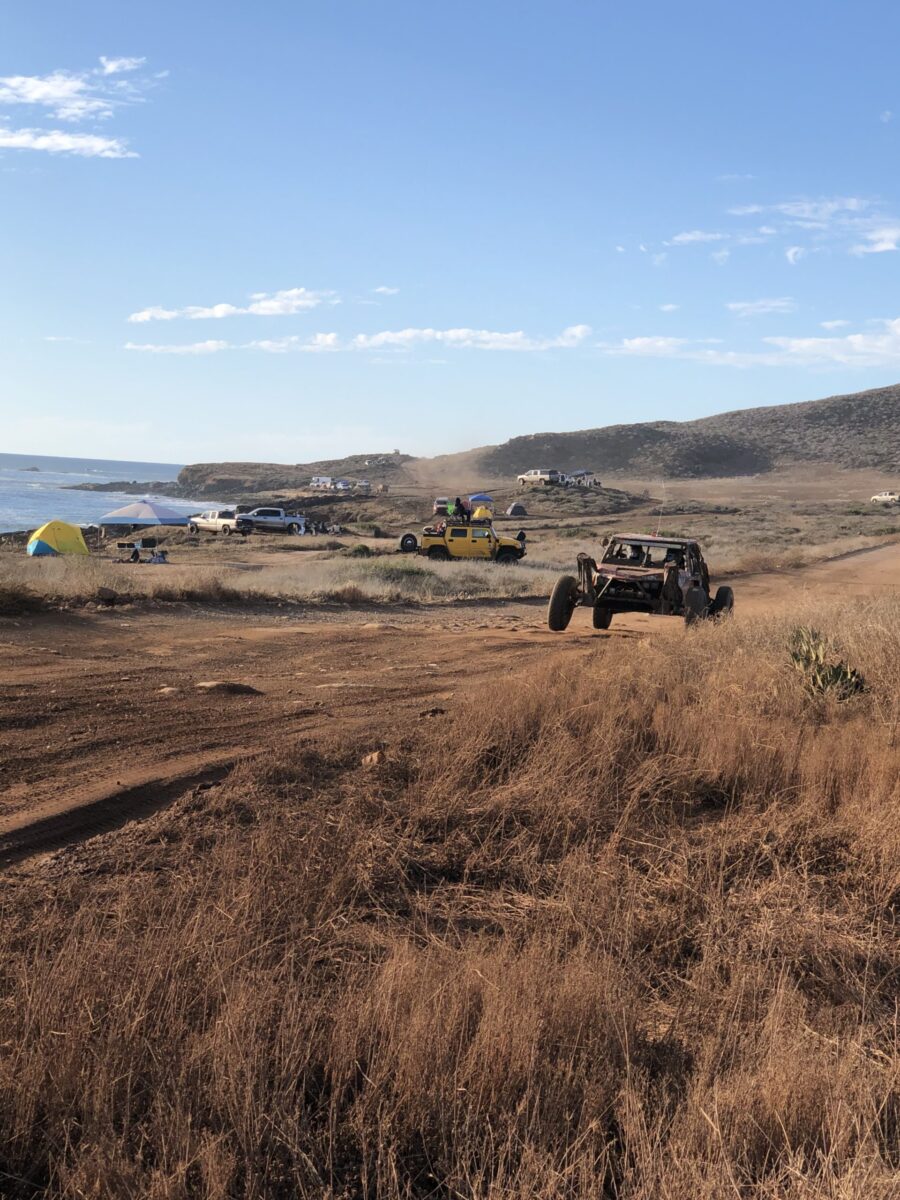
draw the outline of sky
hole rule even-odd
[[[0,451],[183,462],[235,460],[298,462],[367,451],[452,452],[527,433],[657,419],[683,420],[737,408],[810,399],[896,383],[900,376],[900,85],[896,68],[900,7],[889,2],[818,0],[614,4],[597,0],[455,0],[454,5],[390,0],[159,0],[148,6],[112,0],[5,0],[0,24]]]

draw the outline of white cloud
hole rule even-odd
[[[859,197],[825,197],[814,199],[802,198],[770,205],[753,204],[734,207],[728,210],[731,215],[755,215],[766,212],[779,214],[805,226],[825,226],[836,218],[864,212],[870,207],[870,201]]]
[[[820,323],[822,328],[830,331],[848,326],[850,322],[843,319],[838,319],[834,320],[824,321]]]
[[[78,72],[57,69],[45,75],[12,75],[0,77],[0,107],[13,108],[25,107],[51,116],[55,120],[70,123],[107,121],[123,106],[143,101],[145,93],[160,76],[151,79],[144,76],[123,79],[118,76],[138,71],[144,62],[143,58],[102,58],[98,67]],[[137,158],[125,139],[105,137],[95,133],[76,134],[29,125],[23,128],[11,128],[5,123],[0,123],[0,148],[104,158]]]
[[[318,333],[309,338],[304,338],[297,336],[290,336],[278,339],[269,339],[255,340],[245,344],[243,348],[260,350],[271,353],[285,353],[294,351],[305,352],[324,352],[339,349],[339,338],[337,333]]]
[[[588,325],[570,326],[555,338],[535,338],[527,336],[522,331],[502,332],[464,328],[441,330],[430,328],[412,328],[396,331],[384,331],[373,334],[360,334],[353,338],[352,344],[355,349],[381,349],[390,348],[407,350],[421,344],[438,344],[453,348],[468,349],[525,351],[541,351],[559,348],[572,348],[582,343],[592,332]]]
[[[841,337],[798,337],[770,336],[762,340],[763,350],[738,351],[710,347],[708,343],[678,338],[651,336],[626,338],[616,344],[600,346],[607,354],[637,357],[673,358],[712,365],[745,368],[757,366],[797,366],[806,368],[831,366],[897,369],[900,365],[900,318],[879,321],[874,332],[849,334]],[[829,321],[828,326],[833,328],[846,323]]]
[[[738,301],[726,303],[726,308],[740,317],[744,317],[775,314],[784,314],[794,312],[797,306],[792,297],[782,297],[780,298],[766,298],[753,301]]]
[[[851,253],[859,255],[888,252],[892,252],[900,249],[900,225],[887,225],[874,228],[864,234],[865,242],[851,246]]]
[[[617,253],[623,254],[627,251],[623,245],[615,245],[615,249]]]
[[[201,342],[186,344],[171,344],[167,345],[126,343],[124,348],[129,351],[143,352],[157,354],[188,355],[207,355],[217,353],[231,348],[227,341],[213,340],[208,340]]]
[[[678,355],[689,343],[686,339],[666,336],[642,336],[622,339],[621,343],[614,347],[607,347],[608,352],[629,355],[657,357],[670,357]]]
[[[390,296],[398,294],[400,289],[396,287],[385,286],[383,285],[373,289],[374,293],[379,295]]]
[[[0,77],[0,105],[11,106],[25,105],[45,109],[58,120],[75,122],[91,119],[108,119],[120,105],[137,102],[147,85],[146,80],[130,81],[109,78],[121,73],[135,71],[145,62],[143,58],[101,58],[99,68],[78,72],[56,70],[44,76],[15,75]]]
[[[209,306],[189,306],[178,309],[168,309],[157,306],[152,306],[129,315],[128,321],[132,323],[144,323],[156,320],[170,320],[181,318],[196,320],[207,319],[220,319],[237,315],[279,316],[292,315],[315,308],[324,302],[338,303],[334,292],[317,292],[302,288],[282,289],[272,294],[255,293],[250,296],[250,303],[245,306],[238,306],[228,303],[220,303]]]
[[[767,343],[778,348],[786,360],[805,365],[818,365],[823,364],[896,367],[900,362],[900,318],[880,321],[880,331],[862,334],[851,334],[840,337],[811,337],[805,338],[771,337],[764,339]]]
[[[794,245],[789,247],[785,251],[785,257],[790,265],[796,265],[799,260],[807,253],[803,247]]]
[[[144,64],[146,60],[144,57],[127,57],[109,58],[105,56],[100,56],[101,72],[104,76],[112,75],[136,70]]]
[[[666,261],[668,256],[666,252],[660,252],[652,255],[651,260],[653,266],[662,266]]]
[[[724,266],[728,261],[730,257],[730,251],[727,249],[720,249],[720,250],[712,252],[710,256],[711,260],[720,266]]]
[[[883,123],[889,123],[893,118],[894,113],[890,110],[885,110],[880,113],[879,120]]]
[[[181,344],[152,344],[127,342],[124,348],[131,351],[159,354],[188,355],[206,355],[228,350],[254,350],[278,354],[295,352],[316,353],[337,351],[384,350],[406,351],[422,345],[439,345],[447,348],[492,350],[535,351],[574,348],[584,343],[592,332],[588,325],[566,327],[558,336],[550,338],[529,337],[521,331],[501,332],[463,328],[442,330],[427,328],[415,328],[358,335],[343,343],[336,332],[318,333],[305,337],[295,335],[273,339],[261,339],[239,344],[218,340]]]
[[[75,134],[58,130],[18,129],[14,130],[0,125],[0,149],[26,149],[86,157],[113,158],[134,158],[138,155],[129,149],[125,140],[117,138],[108,138],[92,134]]]
[[[662,312],[667,313],[673,312],[678,310],[680,306],[676,304],[672,303],[667,303],[659,306],[659,310]]]
[[[87,344],[84,339],[77,338],[72,336],[64,335],[45,335],[43,339],[45,342],[52,343]]]
[[[676,234],[668,244],[675,245],[680,245],[715,242],[719,241],[726,240],[728,235],[718,232],[711,232],[700,230],[692,230]]]

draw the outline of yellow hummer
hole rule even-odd
[[[490,560],[502,565],[513,565],[525,556],[525,535],[521,532],[517,538],[498,535],[493,528],[491,521],[474,519],[469,522],[456,522],[451,518],[436,525],[424,527],[421,544],[414,533],[405,533],[400,540],[400,550],[405,553],[417,553],[430,559],[444,561],[461,559],[470,560]]]

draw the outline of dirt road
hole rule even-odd
[[[0,621],[0,866],[8,866],[156,809],[191,788],[218,780],[237,759],[300,740],[356,743],[374,749],[398,729],[463,713],[496,681],[537,666],[552,649],[566,661],[590,654],[601,644],[650,635],[681,636],[681,622],[647,617],[617,618],[608,634],[592,630],[588,610],[579,610],[565,635],[547,632],[544,601],[375,609],[300,610],[217,611],[179,605],[51,615]],[[894,545],[801,570],[736,580],[737,618],[817,595],[863,595],[900,588],[900,547]],[[244,691],[200,688],[199,683],[242,684]]]

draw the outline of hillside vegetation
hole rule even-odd
[[[397,485],[420,484],[427,489],[481,486],[489,480],[508,478],[535,466],[548,466],[563,470],[592,469],[604,475],[681,478],[724,477],[757,474],[792,465],[818,464],[847,468],[896,470],[900,459],[900,384],[890,387],[802,403],[739,410],[685,422],[664,421],[616,425],[578,431],[538,433],[516,437],[504,443],[431,458],[417,458],[404,454],[371,454],[293,465],[246,463],[194,464],[180,472],[177,491],[187,497],[266,494],[302,490],[314,474],[365,478]]]
[[[565,433],[544,433],[515,438],[499,446],[487,448],[479,454],[483,470],[492,475],[512,475],[534,466],[549,465],[565,471],[582,468],[642,476],[662,475],[674,478],[721,477],[760,473],[795,464],[817,463],[849,468],[896,469],[900,458],[900,385],[866,392],[803,403],[739,410],[687,422],[655,422],[615,426]]]
[[[333,1200],[894,1200],[900,1186],[900,1059],[897,1046],[900,613],[893,601],[699,630],[687,639],[605,643],[575,668],[550,660],[544,673],[498,683],[465,726],[465,754],[439,754],[418,729],[398,729],[382,764],[360,765],[365,745],[284,746],[153,818],[52,857],[30,878],[4,880],[0,927],[0,1193],[12,1200],[63,1197],[235,1200],[299,1197]],[[789,655],[798,619],[825,630],[833,654],[863,671],[866,690],[846,694],[794,669]]]

